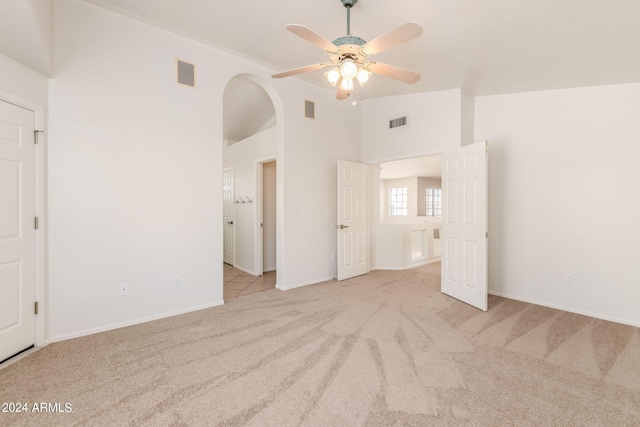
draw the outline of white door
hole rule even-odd
[[[234,170],[227,170],[223,172],[223,262],[234,266]]]
[[[443,216],[441,242],[442,246],[442,268],[441,289],[444,293],[485,311],[487,310],[488,289],[487,278],[487,142],[483,141],[443,153],[442,189],[443,199]]]
[[[34,226],[36,193],[35,188],[35,155],[34,134],[35,116],[33,112],[0,100],[0,362],[35,344],[35,233]]]
[[[367,184],[368,180],[367,166],[363,164],[338,160],[337,191],[338,196],[337,205],[337,239],[338,243],[337,254],[337,281],[368,273],[368,201],[367,194],[368,188]]]

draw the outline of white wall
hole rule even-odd
[[[335,266],[327,255],[335,249],[335,233],[324,210],[335,216],[335,158],[359,159],[359,112],[348,104],[336,102],[332,92],[296,79],[270,80],[270,70],[177,35],[124,17],[78,0],[59,0],[54,3],[54,78],[50,84],[51,123],[49,161],[50,236],[49,253],[50,340],[57,340],[222,303],[222,98],[227,81],[240,74],[252,74],[263,81],[277,108],[278,209],[288,228],[278,227],[280,283],[283,289],[317,281],[334,274]],[[175,84],[175,58],[196,63],[198,87],[194,89]],[[304,98],[315,100],[318,117],[314,122],[303,117]],[[129,296],[118,296],[118,283],[129,282]],[[172,288],[172,277],[180,273],[183,286]],[[303,221],[299,215],[303,209],[309,212],[309,218]]]
[[[294,79],[290,83],[299,85],[295,95],[284,100],[284,108],[289,114],[285,122],[284,176],[280,175],[283,165],[278,157],[278,179],[285,187],[285,202],[278,198],[278,204],[284,203],[285,242],[284,255],[285,269],[278,268],[278,273],[283,272],[283,283],[278,276],[278,287],[286,289],[330,279],[337,274],[336,261],[331,259],[331,254],[337,251],[337,233],[335,228],[337,204],[337,160],[360,161],[360,107],[347,102],[336,101],[334,91],[310,85],[302,85],[301,81]],[[316,118],[310,119],[304,117],[304,99],[314,101]]]
[[[463,121],[462,115],[463,107],[463,90],[451,90],[403,95],[364,100],[362,104],[362,162],[371,163],[415,157],[440,153],[448,149],[461,146],[463,135],[466,136],[472,120],[468,118]],[[388,129],[389,120],[407,115],[409,124],[405,127]],[[466,108],[472,103],[466,95],[464,99]]]
[[[245,201],[249,198],[253,203],[239,203],[234,205],[234,224],[235,242],[234,246],[236,267],[251,274],[259,275],[256,253],[257,220],[258,208],[256,201],[256,188],[258,180],[256,174],[257,160],[275,157],[276,153],[276,129],[273,127],[224,148],[223,153],[224,162],[223,169],[234,167],[234,189],[236,198],[242,197]]]
[[[476,140],[489,140],[489,274],[490,290],[498,294],[640,326],[640,279],[637,256],[640,252],[640,200],[638,196],[640,145],[640,83],[482,97],[476,99]],[[573,276],[574,285],[563,284],[565,273]]]
[[[222,303],[221,220],[221,194],[221,109],[223,85],[214,84],[215,79],[223,79],[232,71],[218,72],[219,64],[208,48],[76,0],[62,0],[55,3],[54,47],[55,77],[50,84],[49,198],[50,202],[49,279],[51,339],[56,340],[169,314]],[[188,88],[175,83],[175,57],[197,63],[198,89]],[[128,281],[130,294],[118,297],[118,285]],[[182,287],[172,286],[173,275],[181,275]]]

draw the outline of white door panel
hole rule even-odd
[[[487,277],[487,145],[485,141],[443,153],[443,173],[442,177],[444,214],[442,226],[442,273],[441,286],[442,292],[485,311],[487,310],[488,288]]]
[[[234,170],[228,170],[223,172],[223,262],[234,266],[234,242],[235,238],[234,231]]]
[[[35,116],[33,112],[0,100],[0,361],[5,359],[35,344],[35,316],[34,312],[35,292],[35,235],[34,224],[36,195],[35,186],[35,156],[34,133]]]
[[[338,195],[337,203],[338,207],[337,223],[338,227],[337,233],[338,237],[337,260],[337,279],[342,280],[368,273],[368,216],[367,199],[368,183],[367,165],[344,161],[338,161],[337,191]]]

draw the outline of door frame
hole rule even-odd
[[[277,180],[277,173],[278,163],[275,155],[255,160],[256,168],[256,214],[254,246],[255,270],[258,275],[263,275],[264,273],[263,230],[260,225],[263,221],[263,207],[264,202],[263,185],[263,176],[264,164],[276,161],[276,178]],[[276,238],[276,266],[278,265],[277,261],[278,253],[278,243]],[[278,211],[276,208],[276,225],[278,222]],[[276,180],[276,192],[278,184]],[[277,266],[276,268],[276,276],[277,274]]]
[[[235,205],[233,208],[234,212],[233,213],[233,217],[234,227],[232,227],[232,235],[233,243],[232,241],[233,249],[233,262],[232,266],[235,266],[236,251],[235,248]],[[234,205],[235,203],[235,171],[233,166],[228,168],[224,168],[222,172],[223,178],[226,172],[233,172],[233,178],[234,200]],[[224,246],[224,224],[223,226],[223,248]],[[224,249],[223,251],[223,255],[222,259],[224,264]],[[223,203],[224,205],[224,198]],[[224,219],[224,212],[223,217]]]
[[[46,242],[48,236],[47,227],[47,208],[45,164],[48,140],[44,125],[44,107],[40,105],[0,89],[0,100],[4,101],[33,112],[35,116],[35,129],[43,132],[38,135],[39,142],[35,147],[35,214],[39,219],[38,230],[35,234],[35,257],[34,261],[35,275],[35,298],[38,303],[38,313],[35,320],[35,347],[41,346],[47,343],[46,328],[46,321],[48,317],[48,303],[46,289],[48,282],[47,271],[45,263],[47,247]]]

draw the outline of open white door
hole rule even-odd
[[[337,280],[342,280],[368,273],[368,201],[367,194],[368,188],[367,184],[368,180],[367,165],[363,164],[338,160],[337,192],[338,196],[337,205],[338,212],[337,217]]]
[[[234,266],[234,181],[234,173],[233,169],[223,171],[223,262]]]
[[[35,113],[4,101],[0,101],[0,362],[34,345],[35,341],[35,261],[36,253],[35,242],[36,162],[34,139]]]
[[[442,250],[442,269],[441,288],[442,292],[482,310],[487,311],[488,290],[487,276],[487,142],[483,141],[443,153],[442,185],[443,193]]]

